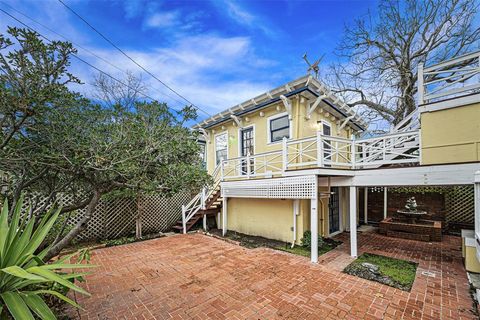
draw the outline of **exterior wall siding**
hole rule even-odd
[[[228,207],[227,230],[234,231],[250,235],[259,236],[286,242],[291,243],[293,238],[293,200],[234,198],[228,198]],[[310,229],[310,200],[300,200],[300,210],[296,220],[297,222],[296,243],[300,244],[304,232]],[[329,237],[329,202],[327,198],[318,199],[318,225],[319,235],[325,237]],[[348,208],[349,204],[346,188],[340,188],[340,231],[345,231],[348,227]],[[319,191],[325,192],[327,187],[320,187]]]
[[[421,128],[422,164],[426,165],[431,164],[459,163],[480,161],[480,103],[436,111],[430,112],[425,112],[421,114]]]
[[[293,200],[263,199],[229,198],[228,203],[227,229],[250,235],[260,236],[272,239],[291,243],[293,238]],[[297,217],[297,244],[299,244],[304,232],[305,213],[301,205],[300,213]]]

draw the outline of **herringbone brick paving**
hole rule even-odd
[[[248,249],[214,238],[200,234],[179,235],[115,247],[100,249],[92,252],[92,263],[99,266],[84,284],[92,297],[78,297],[85,310],[80,312],[82,319],[427,319],[477,319],[472,310],[472,300],[469,294],[466,274],[461,261],[460,238],[446,236],[441,243],[431,243],[389,238],[373,233],[359,233],[359,253],[370,252],[418,262],[417,276],[411,292],[406,292],[380,284],[342,273],[343,268],[352,261],[348,254],[348,233],[337,236],[345,243],[321,257],[318,265],[311,264],[307,258],[264,248]]]

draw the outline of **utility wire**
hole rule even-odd
[[[120,52],[126,57],[140,68],[145,72],[155,79],[164,86],[181,98],[200,111],[211,117],[211,115],[205,111],[201,109],[185,97],[171,87],[152,73],[145,68],[114,43],[86,20],[70,7],[61,0],[57,0],[70,11],[87,25],[99,35],[106,41]]]
[[[102,74],[132,90],[146,98],[147,98],[153,101],[157,101],[158,100],[144,93],[122,81],[93,65],[87,61],[81,58],[77,55],[76,54],[72,54],[72,56],[96,70]],[[53,42],[45,36],[40,33],[36,30],[17,18],[6,11],[0,7],[0,11],[7,15],[30,30],[37,33],[38,34],[43,38],[49,42]],[[177,110],[167,106],[169,108],[177,112],[179,111]]]
[[[7,6],[12,10],[23,16],[33,22],[54,34],[73,44],[76,47],[81,49],[85,51],[106,63],[114,68],[127,75],[130,75],[126,71],[115,65],[106,59],[105,59],[94,52],[68,39],[68,38],[52,29],[47,26],[24,13],[16,9],[3,1],[0,1],[3,4]],[[180,104],[181,105],[185,103],[178,100],[178,99],[170,95],[155,88],[156,87],[148,86],[153,89],[160,94],[165,96]]]

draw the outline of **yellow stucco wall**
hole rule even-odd
[[[291,228],[293,227],[293,200],[263,199],[229,198],[228,203],[227,229],[250,235],[262,236],[268,238],[292,243],[293,237],[293,232]],[[297,219],[297,244],[300,240],[303,236],[304,228],[304,213],[301,209]]]
[[[422,156],[422,164],[431,164],[452,163],[471,162],[480,161],[480,103],[436,111],[430,112],[425,112],[421,114],[421,134]]]
[[[228,198],[228,204],[227,229],[231,231],[235,231],[246,234],[264,237],[291,243],[293,238],[293,200],[232,198]],[[296,243],[299,245],[305,231],[310,230],[310,200],[300,200],[299,214],[296,219],[297,225],[297,230]],[[318,199],[318,226],[319,234],[325,237],[329,236],[328,198]],[[340,188],[340,231],[345,231],[348,220],[348,194],[346,194],[346,188]],[[327,187],[321,187],[318,191],[326,191]]]

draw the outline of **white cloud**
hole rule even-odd
[[[171,11],[169,12],[157,12],[151,15],[145,20],[144,25],[147,27],[155,28],[170,27],[177,25],[179,22],[179,17],[180,15],[178,11]]]
[[[196,34],[192,32],[177,31],[173,26],[168,32],[171,40],[166,45],[149,48],[125,51],[143,66],[197,105],[213,114],[258,95],[274,86],[274,76],[267,71],[275,62],[256,56],[250,37],[229,37],[214,33],[206,33]],[[82,32],[77,22],[65,12],[63,8],[52,1],[50,6],[56,10],[47,9],[50,5],[41,5],[34,1],[18,7],[43,22],[46,14],[50,19],[47,25],[56,30],[60,25],[59,32],[122,69],[140,73],[140,69],[119,52],[110,47],[99,47],[92,44],[92,33]],[[73,89],[91,97],[91,84],[96,71],[73,58],[70,71],[88,84],[81,86],[75,85]],[[151,89],[147,94],[161,101],[169,102],[172,106],[181,107],[182,103],[175,102],[181,98],[173,99],[166,96],[174,97],[174,94],[143,72],[142,77]],[[118,78],[123,78],[124,74],[103,61],[79,49],[79,56],[96,66]],[[171,16],[170,20],[166,19],[149,21],[158,25],[167,21],[173,21]],[[195,22],[195,16],[183,16],[183,21]],[[27,10],[26,6],[33,6],[36,8]],[[48,32],[39,27],[48,37]],[[0,25],[0,29],[6,28]]]
[[[269,37],[278,37],[278,32],[273,29],[269,24],[266,18],[258,16],[253,14],[243,7],[237,2],[233,0],[213,0],[213,4],[216,6],[219,11],[224,12],[233,20],[237,23],[246,27],[253,30],[259,30]]]
[[[160,47],[147,51],[126,51],[130,56],[156,76],[210,114],[216,113],[253,97],[273,87],[270,78],[265,70],[272,62],[259,59],[253,52],[249,37],[223,37],[216,35],[200,35],[181,38],[168,47]],[[165,101],[176,107],[182,107],[184,102],[175,101],[180,99],[154,79],[144,73],[142,77],[150,88],[148,94],[161,101]],[[115,65],[134,72],[139,72],[139,68],[129,61],[117,51],[108,49],[88,48]],[[116,69],[93,57],[89,57],[89,61],[115,76],[120,78],[124,75]],[[82,65],[74,64],[74,73],[79,75],[83,79],[92,79],[95,72],[87,69]],[[75,89],[88,94],[92,87],[84,86],[80,88],[76,85]]]

